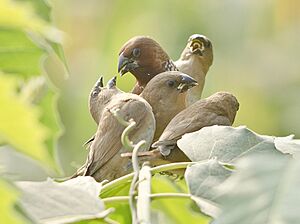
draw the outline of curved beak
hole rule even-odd
[[[116,86],[116,81],[117,77],[115,75],[113,78],[109,80],[107,84],[107,88],[110,89]]]
[[[191,77],[185,74],[183,74],[181,75],[182,79],[178,87],[176,88],[181,91],[179,92],[184,92],[193,87],[198,85],[197,81]]]
[[[121,53],[119,57],[118,66],[118,73],[120,73],[120,77],[121,76],[128,72],[129,70],[127,68],[127,64],[129,63],[129,59],[128,58],[123,56],[123,53]]]
[[[120,76],[122,76],[128,72],[129,72],[139,67],[136,61],[135,61],[124,56],[122,52],[119,57],[118,66],[118,74],[119,72]]]

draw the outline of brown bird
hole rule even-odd
[[[104,88],[103,81],[103,76],[101,76],[97,81],[91,91],[89,97],[89,110],[92,117],[98,126],[99,120],[105,107],[110,103],[111,99],[116,95],[123,92],[116,88],[116,77],[114,77],[108,81],[106,86]],[[90,143],[94,140],[95,136],[93,136],[83,144],[85,145],[83,146],[89,147]]]
[[[135,127],[129,135],[130,140],[134,143],[137,143],[141,140],[146,140],[147,144],[143,146],[142,151],[147,151],[150,147],[153,137],[155,129],[155,119],[150,104],[140,96],[129,93],[120,93],[110,98],[110,102],[103,108],[101,104],[90,105],[93,107],[99,105],[99,109],[103,112],[94,120],[99,122],[98,128],[93,140],[90,142],[90,149],[86,163],[71,177],[75,177],[81,175],[94,177],[96,181],[101,181],[105,179],[112,180],[129,173],[132,169],[131,165],[131,160],[127,158],[122,158],[119,154],[126,152],[126,151],[121,142],[121,135],[125,128],[122,124],[120,124],[112,112],[118,110],[118,114],[125,120],[133,119],[136,123]],[[116,88],[115,85],[108,88]]]
[[[192,89],[187,93],[187,97],[186,101],[188,106],[194,103],[201,98],[202,92],[204,87],[206,75],[213,61],[213,50],[211,41],[203,35],[198,34],[194,34],[189,37],[187,44],[180,57],[175,63],[176,67],[182,72],[187,74],[194,78],[198,82],[198,86]]]
[[[237,112],[239,108],[239,104],[236,98],[232,94],[225,92],[218,92],[205,99],[201,99],[175,116],[167,126],[157,142],[156,142],[151,146],[156,149],[151,151],[138,154],[145,160],[149,160],[154,165],[159,165],[165,163],[191,161],[177,146],[177,142],[184,134],[193,132],[199,130],[204,127],[215,125],[220,125],[231,126],[233,123]],[[124,156],[130,156],[130,154],[124,154]]]
[[[165,128],[175,115],[186,108],[185,100],[186,98],[186,94],[189,89],[197,85],[197,83],[194,79],[187,75],[181,72],[175,71],[167,71],[169,72],[164,72],[157,75],[152,79],[149,82],[140,96],[147,100],[152,107],[153,112],[156,120],[156,130],[154,136],[154,141],[158,140],[160,136]]]
[[[168,55],[163,49],[156,41],[149,37],[143,36],[136,36],[127,41],[122,47],[119,53],[118,71],[121,76],[130,71],[136,78],[137,82],[132,92],[136,94],[140,94],[151,79],[158,74],[167,71],[174,71],[178,70]]]

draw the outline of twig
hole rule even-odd
[[[162,165],[156,167],[150,168],[151,174],[159,173],[160,172],[178,169],[186,168],[187,166],[196,164],[198,162],[179,162],[177,163],[173,163]],[[120,184],[129,182],[132,178],[134,174],[135,173],[131,173],[126,175],[112,181],[104,185],[101,190],[100,196],[112,189],[116,186],[120,185]],[[204,162],[208,161],[206,160],[202,161]]]
[[[149,196],[152,200],[161,199],[178,198],[189,198],[193,195],[185,193],[184,193],[158,193],[154,194],[150,194]],[[115,197],[110,197],[102,199],[102,200],[104,203],[119,202],[125,202],[129,200],[129,196],[113,196]],[[137,196],[134,197],[137,198]]]
[[[151,190],[151,173],[149,163],[144,163],[139,175],[138,195],[137,200],[137,215],[138,223],[145,224],[150,224],[151,222],[151,205],[150,207],[151,202],[150,198]]]

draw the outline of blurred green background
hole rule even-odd
[[[123,43],[135,35],[149,35],[159,42],[169,54],[173,60],[177,60],[190,35],[196,33],[204,34],[212,41],[214,49],[214,62],[208,73],[204,94],[204,98],[217,91],[224,90],[230,91],[236,95],[241,105],[234,126],[245,125],[260,134],[282,136],[293,134],[300,139],[300,61],[300,0],[264,0],[239,1],[229,0],[221,1],[213,0],[209,1],[155,0],[150,1],[94,0],[85,1],[75,0],[52,0],[55,25],[65,33],[64,48],[70,72],[70,78],[65,80],[61,72],[53,62],[49,61],[48,68],[61,91],[59,106],[62,121],[65,127],[65,132],[59,142],[59,150],[60,162],[67,175],[71,173],[84,162],[87,151],[81,146],[96,131],[96,126],[89,114],[87,104],[88,96],[91,88],[100,75],[105,75],[105,82],[112,76],[117,74],[118,52]],[[134,83],[132,75],[128,74],[118,80],[118,86],[123,90],[127,91],[131,89]]]

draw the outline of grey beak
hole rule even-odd
[[[193,86],[198,85],[197,81],[190,76],[186,75],[187,74],[182,74],[182,83],[187,84],[185,85]]]
[[[110,89],[116,86],[116,81],[117,77],[115,75],[113,78],[109,80],[107,84],[107,88]]]
[[[93,97],[97,96],[101,90],[101,89],[103,86],[103,76],[101,76],[97,81],[94,86],[92,90],[91,95]]]
[[[128,72],[129,70],[127,68],[127,64],[129,63],[129,59],[127,57],[123,56],[123,53],[121,53],[119,57],[118,66],[118,72],[120,75],[121,76]]]

